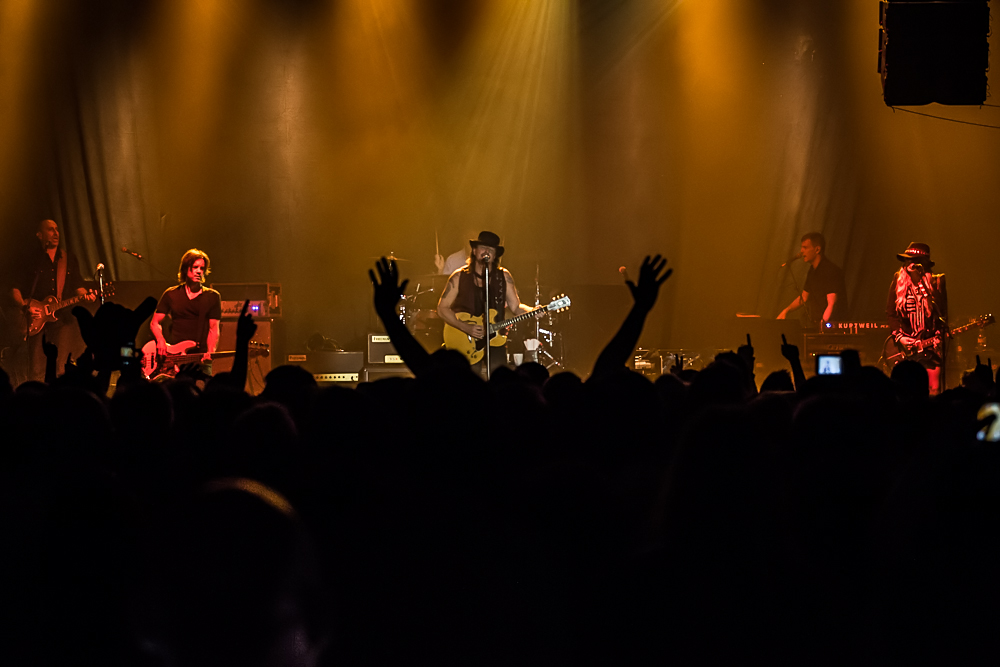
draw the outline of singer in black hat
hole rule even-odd
[[[453,272],[449,278],[438,304],[437,312],[446,324],[476,339],[484,338],[485,326],[460,319],[457,314],[462,313],[474,316],[481,316],[490,309],[496,310],[498,320],[502,320],[506,306],[516,315],[529,312],[532,308],[520,302],[514,280],[509,271],[498,265],[505,249],[496,233],[484,231],[475,239],[470,239],[471,255],[465,266]],[[490,369],[506,364],[506,345],[490,349]],[[484,270],[489,267],[489,308],[484,307]]]
[[[947,292],[944,274],[933,274],[930,248],[927,244],[914,242],[902,253],[896,254],[902,266],[894,275],[889,290],[886,307],[887,319],[892,330],[892,340],[895,344],[896,352],[885,355],[891,366],[905,357],[918,362],[927,369],[930,394],[938,394],[943,388],[945,352],[945,339],[948,330],[947,317]]]

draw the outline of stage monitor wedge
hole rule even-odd
[[[880,0],[878,70],[881,76],[884,103],[888,106],[908,106],[935,103],[950,105],[981,105],[986,101],[990,19],[989,0],[919,1]]]

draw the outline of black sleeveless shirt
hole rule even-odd
[[[484,291],[482,287],[476,285],[471,265],[460,270],[457,295],[451,309],[456,312],[465,312],[475,316],[484,314],[483,301]],[[496,320],[503,320],[506,296],[506,273],[501,267],[490,272],[490,308],[495,309],[497,313]]]

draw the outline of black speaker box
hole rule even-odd
[[[364,352],[360,351],[308,351],[297,353],[291,353],[287,355],[287,363],[300,366],[312,373],[317,382],[360,382],[363,376]]]
[[[986,100],[989,48],[990,14],[988,0],[973,0],[924,2],[881,0],[880,5],[880,26],[878,71],[881,75],[884,101],[889,106],[920,105],[935,103],[954,105],[980,105]]]
[[[412,372],[404,365],[382,364],[384,365],[369,365],[363,371],[362,380],[368,382],[374,382],[380,379],[395,377],[413,377]]]
[[[391,342],[388,335],[373,333],[369,333],[367,338],[368,356],[368,364],[397,364],[401,365],[403,363]]]

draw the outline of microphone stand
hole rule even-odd
[[[801,252],[780,266],[779,273],[787,273],[787,277],[795,292],[796,297],[801,297],[802,291],[798,286],[794,273],[792,270],[792,266],[797,260],[801,259]],[[781,282],[778,287],[777,298],[781,299],[781,291],[785,282]],[[779,302],[779,309],[781,305]]]
[[[100,302],[103,305],[105,302],[104,283],[103,278],[104,264],[99,264],[95,272],[99,288],[99,292]]]
[[[490,378],[490,364],[491,360],[490,347],[490,329],[489,315],[490,305],[489,298],[490,294],[489,289],[489,264],[492,260],[491,256],[486,255],[484,265],[484,311],[483,315],[484,337],[485,348],[484,353],[484,375],[488,382]]]
[[[133,257],[138,261],[147,265],[157,273],[164,277],[164,278],[171,279],[171,277],[154,264],[148,261],[141,255],[128,250],[126,248],[122,248],[122,252]]]
[[[534,306],[536,310],[540,307],[539,265],[536,261],[535,297],[535,302]],[[540,323],[537,315],[534,319],[534,340],[540,344]],[[538,362],[538,347],[530,351],[529,360],[534,362]]]
[[[934,289],[932,284],[929,290],[923,283],[924,274],[922,274],[920,280],[921,291],[930,302],[935,316],[935,320],[941,327],[941,339],[940,358],[941,362],[939,372],[939,391],[944,391],[946,380],[947,344],[950,333],[947,321],[944,319],[934,295]]]

